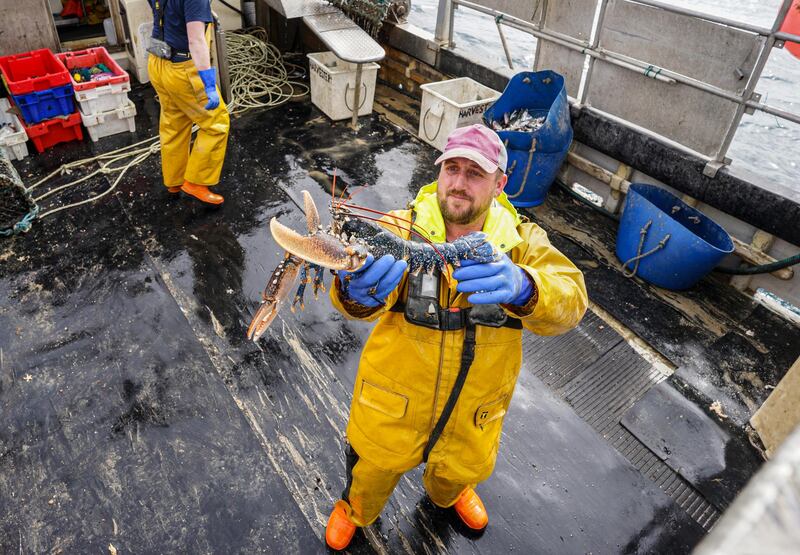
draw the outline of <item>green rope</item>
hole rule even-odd
[[[31,229],[33,222],[39,214],[39,205],[33,202],[29,195],[25,195],[34,206],[23,216],[21,220],[16,223],[11,227],[4,229],[0,229],[0,237],[10,237],[13,235],[17,235],[21,233],[28,233]]]

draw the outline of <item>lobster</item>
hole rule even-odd
[[[413,223],[378,211],[348,203],[333,196],[330,205],[332,220],[327,230],[322,228],[316,206],[308,191],[302,190],[308,235],[302,235],[282,224],[274,217],[270,222],[270,231],[276,242],[286,251],[285,256],[271,275],[262,295],[262,302],[247,330],[247,339],[258,340],[276,317],[281,305],[289,296],[292,286],[299,275],[300,283],[291,306],[292,312],[298,304],[302,310],[306,285],[311,281],[310,274],[314,271],[313,290],[315,299],[320,291],[325,291],[323,280],[324,268],[356,272],[363,266],[369,254],[377,258],[387,254],[407,261],[409,272],[416,275],[420,272],[448,271],[448,265],[459,267],[464,259],[480,263],[496,261],[500,255],[483,232],[473,232],[448,243],[433,243],[413,229]],[[383,227],[392,226],[410,231],[411,235],[420,237],[422,241],[407,240]],[[368,212],[389,217],[380,220],[354,211]]]

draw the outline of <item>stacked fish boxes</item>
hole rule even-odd
[[[21,160],[29,155],[26,143],[28,139],[22,123],[19,118],[11,111],[9,100],[5,98],[0,98],[0,148],[10,160]]]
[[[39,153],[58,143],[82,139],[81,121],[79,113],[75,110],[72,87],[69,74],[48,48],[24,53],[0,57],[0,69],[5,85],[21,115],[24,122],[23,126],[27,135],[33,142]]]
[[[122,69],[103,47],[57,54],[58,59],[68,71],[79,107],[80,117],[91,138],[95,142],[104,137],[123,132],[134,132],[136,109],[128,94],[131,88],[129,75]]]

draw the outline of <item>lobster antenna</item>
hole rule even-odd
[[[420,226],[411,220],[394,215],[384,212],[357,205],[354,205],[345,203],[341,203],[339,206],[353,209],[365,211],[396,219],[410,225],[407,227],[401,227],[395,224],[391,224],[398,228],[413,232],[414,227],[421,230]],[[417,233],[420,237],[425,238]]]
[[[376,214],[383,216],[391,217],[402,222],[409,224],[412,226],[417,226],[414,222],[408,219],[404,218],[381,211],[353,204],[341,203],[340,206],[353,209],[360,210]],[[407,228],[400,228],[402,229],[411,230],[411,226]]]
[[[367,187],[366,184],[358,187],[344,199],[340,198],[341,201],[340,206],[347,206],[343,203],[351,201],[354,196],[359,192],[363,190]]]
[[[415,236],[420,238],[432,247],[444,264],[444,267],[447,273],[448,280],[451,278],[447,261],[441,252],[432,241],[423,235],[416,231],[388,221],[364,215],[359,215],[353,214],[353,216],[362,219],[381,223],[399,228],[399,229],[408,231]],[[392,217],[396,217],[375,210],[359,207],[355,207],[357,208]],[[405,220],[402,218],[396,218],[400,220]]]
[[[332,188],[331,192],[332,196],[332,205],[335,205],[335,194],[336,182],[337,172],[336,168],[334,168],[333,173]]]

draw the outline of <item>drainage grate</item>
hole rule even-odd
[[[646,477],[656,484],[706,530],[710,529],[721,514],[690,484],[669,467],[655,454],[623,427],[620,423],[621,416],[652,387],[667,377],[636,353],[619,334],[593,313],[589,312],[577,328],[566,334],[555,337],[541,337],[526,333],[523,342],[524,366],[573,407],[576,413],[590,425],[624,456]]]

